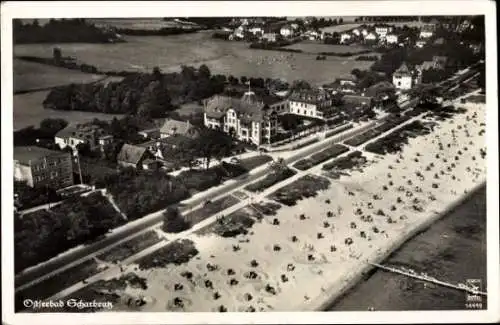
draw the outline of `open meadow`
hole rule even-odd
[[[95,118],[103,120],[110,120],[114,117],[120,118],[121,115],[106,114],[102,113],[77,111],[64,111],[45,109],[42,104],[49,91],[38,91],[22,94],[13,95],[13,126],[14,130],[18,130],[30,126],[38,127],[41,121],[46,118],[60,118],[64,119],[70,123],[81,123],[89,121]]]
[[[282,78],[290,82],[299,79],[305,79],[311,83],[320,85],[332,81],[337,77],[347,74],[354,68],[367,69],[374,62],[355,61],[355,57],[340,58],[330,57],[324,61],[317,61],[315,54],[289,53],[275,51],[250,49],[248,43],[240,42],[232,42],[213,39],[211,31],[202,31],[197,33],[167,36],[124,36],[126,43],[108,44],[19,44],[14,47],[14,55],[30,55],[42,57],[50,57],[54,46],[59,46],[64,54],[76,57],[79,61],[92,65],[103,71],[115,70],[140,71],[150,71],[156,65],[165,72],[172,72],[179,71],[182,65],[198,66],[205,63],[213,73],[219,73],[227,75],[270,78]]]
[[[325,44],[318,41],[304,41],[297,43],[293,44],[283,47],[289,49],[301,50],[305,53],[314,53],[316,54],[332,52],[341,54],[346,53],[355,53],[364,52],[371,49],[370,48],[361,46],[336,45],[329,44]]]
[[[98,27],[112,27],[120,29],[152,30],[158,30],[162,28],[167,28],[180,27],[183,25],[171,20],[166,21],[161,18],[129,18],[125,19],[121,18],[115,18],[95,19],[89,18],[85,20],[93,24]]]
[[[155,252],[144,255],[121,270],[107,276],[86,289],[101,293],[104,287],[110,289],[120,297],[139,297],[146,303],[138,308],[117,303],[114,310],[169,311],[199,312],[204,311],[300,311],[321,309],[358,280],[368,268],[367,262],[378,262],[420,230],[436,220],[467,193],[486,181],[484,129],[485,125],[485,104],[453,102],[464,109],[446,116],[415,116],[416,124],[410,123],[375,138],[359,147],[360,153],[340,154],[337,165],[327,162],[290,177],[278,190],[271,188],[261,195],[260,203],[233,212],[197,232],[185,235],[182,240],[167,244]],[[392,153],[373,154],[381,145]],[[434,270],[429,275],[439,278],[443,277]]]
[[[106,76],[86,73],[75,70],[71,70],[22,60],[18,59],[14,59],[13,64],[13,85],[14,93],[18,92],[40,90],[65,85],[72,83],[85,83],[94,82],[106,78]],[[52,49],[47,53],[50,57]]]

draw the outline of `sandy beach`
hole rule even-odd
[[[186,312],[227,311],[303,311],[322,310],[344,292],[357,283],[370,266],[367,262],[380,262],[417,232],[433,223],[474,189],[486,181],[486,159],[480,152],[485,149],[484,126],[485,104],[455,104],[466,108],[466,112],[443,121],[421,119],[435,124],[431,134],[411,138],[400,153],[381,156],[362,151],[368,162],[361,170],[355,170],[338,178],[322,170],[320,164],[307,172],[323,183],[329,184],[327,189],[319,191],[316,196],[300,200],[293,206],[281,205],[274,215],[268,215],[251,227],[248,233],[233,237],[223,237],[207,232],[188,235],[198,251],[197,255],[184,264],[141,269],[135,263],[124,267],[122,274],[132,272],[146,280],[147,289],[126,286],[124,293],[136,297],[142,297],[146,302],[139,310],[148,312],[179,311]],[[248,207],[242,211],[248,214],[256,213],[255,209]],[[114,310],[131,310],[126,306],[116,306]],[[185,273],[190,272],[192,277],[186,278]],[[271,202],[272,194],[264,202]]]
[[[483,288],[487,288],[486,259],[486,185],[475,192],[462,204],[434,224],[428,229],[411,239],[384,261],[384,264],[401,266],[423,272],[452,283],[463,282],[467,279],[480,279]],[[378,311],[421,310],[464,310],[467,294],[460,291],[409,278],[405,276],[378,270],[374,270],[334,304],[327,309],[331,311],[366,311],[371,307]],[[483,297],[481,301],[483,310],[487,308],[487,297]]]

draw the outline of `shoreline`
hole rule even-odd
[[[404,233],[397,239],[380,255],[370,258],[366,261],[364,266],[354,272],[349,278],[340,280],[345,283],[340,290],[333,292],[338,287],[337,283],[332,284],[325,294],[323,294],[316,298],[314,302],[308,303],[305,307],[306,311],[327,311],[333,307],[341,298],[349,293],[363,278],[367,274],[376,268],[367,262],[380,264],[391,256],[395,252],[401,248],[405,243],[413,238],[420,233],[425,230],[463,204],[482,188],[487,186],[486,180],[477,184],[465,194],[445,207],[443,211],[432,215],[421,223],[411,229],[405,229]],[[326,295],[329,297],[324,297]]]

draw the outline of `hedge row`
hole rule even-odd
[[[353,161],[354,159],[358,159],[362,157],[362,152],[358,151],[355,151],[343,157],[341,157],[329,163],[324,164],[321,169],[328,171],[334,169],[342,169],[342,170],[351,168],[354,164]]]
[[[301,170],[306,170],[325,161],[329,159],[334,158],[343,153],[348,152],[349,148],[340,144],[335,144],[330,147],[326,149],[312,155],[308,158],[303,159],[295,163],[294,167]]]
[[[296,172],[288,168],[284,169],[284,170],[268,174],[265,178],[253,183],[246,186],[245,189],[252,192],[260,192],[283,180],[284,180],[296,174]]]

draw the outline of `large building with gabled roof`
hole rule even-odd
[[[206,127],[217,129],[233,135],[240,140],[252,143],[256,145],[267,144],[271,142],[271,138],[276,134],[277,128],[277,115],[279,110],[286,105],[286,101],[272,96],[267,96],[261,97],[249,90],[240,98],[236,98],[217,94],[204,102],[204,123]]]
[[[401,66],[393,73],[393,82],[394,86],[398,89],[406,90],[410,89],[421,81],[421,72],[419,69],[411,70],[404,61]]]

